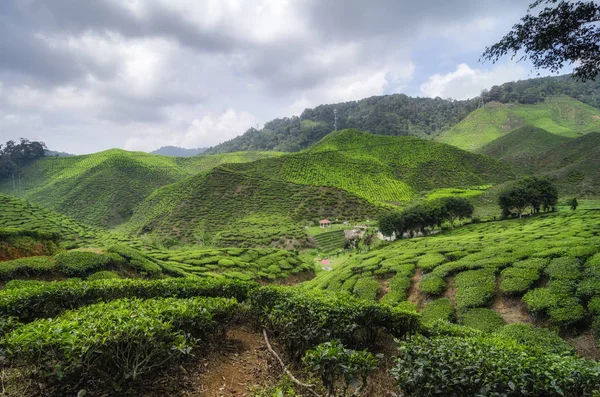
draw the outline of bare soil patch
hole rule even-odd
[[[565,337],[566,342],[575,349],[578,354],[583,357],[589,359],[596,360],[600,360],[600,349],[596,345],[596,341],[593,333],[590,329],[578,335],[568,336]]]
[[[425,298],[423,294],[421,294],[419,286],[423,275],[422,271],[418,268],[411,280],[411,285],[409,289],[408,297],[408,301],[414,303],[419,311],[421,310],[425,301]]]
[[[456,306],[456,291],[455,280],[455,276],[451,276],[447,278],[446,283],[446,290],[444,293],[444,297],[449,299],[453,306]]]
[[[497,293],[494,298],[491,309],[499,313],[507,324],[522,323],[533,324],[534,322],[527,310],[525,305],[519,298],[509,297],[499,293]]]

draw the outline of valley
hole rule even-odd
[[[0,348],[3,395],[18,397],[55,395],[100,396],[324,396],[335,388],[368,396],[473,395],[594,396],[600,386],[600,115],[597,90],[555,77],[507,84],[466,101],[406,97],[400,94],[308,109],[298,118],[277,119],[236,138],[186,158],[115,149],[66,157],[45,156],[15,163],[15,168],[0,177]],[[331,128],[333,108],[339,120],[340,129]]]

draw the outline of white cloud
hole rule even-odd
[[[126,140],[124,147],[128,150],[135,150],[150,151],[167,145],[184,147],[188,148],[209,147],[230,139],[245,132],[248,128],[257,126],[258,122],[255,116],[245,111],[239,112],[233,109],[228,109],[222,113],[217,115],[210,113],[200,118],[194,119],[185,126],[185,114],[179,109],[170,114],[170,122],[160,127],[144,124],[135,125],[136,136]],[[189,112],[190,108],[184,111]]]
[[[497,66],[490,70],[474,69],[463,63],[457,66],[456,71],[445,74],[435,74],[429,77],[427,81],[420,86],[420,92],[426,96],[431,97],[435,97],[459,99],[466,99],[475,97],[479,95],[483,89],[488,89],[492,86],[501,84],[505,82],[527,78],[527,73],[526,69],[520,66],[512,64]]]

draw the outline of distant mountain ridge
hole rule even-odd
[[[190,149],[174,146],[164,146],[149,153],[152,154],[176,157],[188,157],[195,156],[204,152],[209,148],[202,148]]]
[[[321,105],[311,109],[307,109],[299,116],[280,118],[267,122],[261,130],[251,128],[242,135],[208,149],[206,153],[218,153],[251,150],[274,150],[290,152],[296,152],[310,147],[335,129],[336,110],[337,112],[337,129],[355,128],[373,134],[400,136],[434,137],[454,127],[472,112],[488,102],[512,103],[523,105],[531,105],[543,102],[546,98],[558,96],[568,96],[592,107],[600,109],[600,81],[577,82],[569,75],[562,76],[538,78],[506,83],[483,91],[481,96],[473,99],[460,101],[437,98],[412,98],[402,94],[375,96],[356,101],[334,104]]]

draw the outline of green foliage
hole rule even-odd
[[[474,110],[452,128],[443,132],[435,138],[439,141],[456,146],[465,150],[476,150],[518,128],[526,126],[536,127],[557,135],[572,138],[577,137],[583,134],[598,131],[600,124],[600,110],[567,96],[556,96],[535,104],[499,103],[495,99],[488,103],[484,107]],[[564,92],[558,92],[553,95],[564,95]],[[513,98],[509,102],[514,102]]]
[[[0,280],[6,281],[11,279],[43,275],[56,271],[56,265],[52,258],[40,256],[41,257],[34,257],[18,259],[4,262],[0,262]]]
[[[520,217],[527,206],[532,208],[532,212],[539,213],[540,209],[544,209],[544,211],[550,211],[555,207],[558,201],[558,192],[555,186],[547,179],[542,179],[534,177],[528,177],[518,181],[512,186],[501,192],[498,199],[498,203],[503,212],[505,218],[515,211],[514,215]]]
[[[126,259],[129,264],[135,269],[142,274],[152,275],[156,275],[162,271],[161,266],[156,263],[156,261],[141,253],[137,250],[122,244],[109,247],[108,251]]]
[[[119,279],[121,278],[117,272],[104,270],[103,271],[99,271],[94,273],[87,277],[87,281],[103,280],[112,279]]]
[[[425,294],[435,296],[433,295],[438,295],[444,292],[446,288],[446,284],[445,280],[441,277],[435,274],[425,274],[421,280],[419,287],[420,291]]]
[[[104,387],[118,391],[134,382],[154,375],[156,371],[191,353],[192,349],[226,324],[236,311],[237,303],[234,299],[210,298],[193,298],[187,299],[160,298],[148,300],[126,299],[99,303],[65,313],[57,318],[38,320],[18,328],[7,336],[5,341],[9,359],[19,367],[35,366],[40,382],[59,383],[63,390],[72,390],[86,381],[102,382]]]
[[[106,302],[118,299],[136,297],[140,298],[171,297],[186,298],[198,296],[219,297],[232,297],[242,301],[246,299],[249,291],[257,286],[256,284],[234,280],[211,278],[169,278],[160,280],[120,279],[105,279],[93,281],[40,282],[29,284],[23,288],[7,289],[0,291],[0,316],[12,316],[28,322],[37,318],[52,318],[67,310],[74,309],[97,302],[101,300]]]
[[[456,305],[459,310],[475,307],[485,306],[490,303],[495,290],[496,279],[494,274],[484,269],[479,270],[473,270],[459,273],[455,278],[456,292]]]
[[[59,254],[54,257],[54,259],[58,270],[68,276],[77,277],[86,276],[94,272],[105,269],[110,266],[119,266],[124,264],[125,260],[118,255],[108,255],[85,251],[71,251]]]
[[[64,157],[48,157],[30,163],[21,169],[21,188],[24,198],[91,225],[105,227],[113,227],[122,223],[130,218],[135,207],[157,188],[182,180],[187,177],[213,168],[223,163],[244,162],[279,155],[278,153],[237,153],[215,156],[197,156],[186,158],[167,157],[138,152],[129,152],[117,149],[88,155]],[[11,180],[0,178],[0,193],[15,194]]]
[[[16,172],[20,173],[21,167],[36,160],[36,159],[44,157],[47,149],[44,143],[35,141],[32,142],[24,138],[21,138],[19,144],[11,140],[7,142],[4,145],[0,144],[0,179],[7,178],[12,175],[13,179]]]
[[[418,259],[417,266],[426,272],[431,270],[446,261],[446,259],[444,255],[437,253],[429,253],[424,255]]]
[[[308,366],[311,371],[318,374],[329,396],[347,396],[352,389],[356,390],[364,388],[367,383],[367,376],[377,368],[377,358],[367,351],[359,351],[347,349],[338,341],[334,341],[336,340],[320,344],[306,352],[303,359],[303,363]]]
[[[474,308],[466,311],[460,314],[460,322],[464,325],[488,333],[496,331],[504,326],[504,321],[500,315],[496,311],[485,308]]]
[[[573,355],[573,350],[565,340],[560,337],[557,332],[551,329],[534,327],[533,325],[517,323],[515,324],[507,324],[495,332],[495,335],[505,338],[511,339],[521,344],[537,350],[540,352]]]
[[[472,395],[515,396],[589,396],[600,387],[600,367],[598,363],[574,357],[545,354],[528,354],[527,348],[511,341],[486,337],[443,337],[429,338],[418,335],[400,343],[400,356],[392,373],[397,379],[399,388],[409,396],[467,396]]]
[[[353,289],[354,295],[361,299],[369,300],[374,301],[377,295],[379,288],[379,283],[373,278],[361,277],[363,278],[358,279]]]
[[[394,308],[389,306],[355,298],[345,293],[329,294],[318,291],[306,291],[281,287],[269,286],[251,290],[249,301],[261,325],[281,341],[285,350],[290,357],[296,360],[300,359],[306,350],[316,345],[336,338],[349,347],[370,346],[375,342],[378,332],[381,330],[393,335],[401,336],[418,328],[420,322],[418,313]]]
[[[455,315],[455,311],[454,307],[451,302],[448,298],[443,298],[428,302],[424,306],[421,312],[422,319],[423,323],[428,324],[435,322],[440,320],[450,322],[454,320]]]

